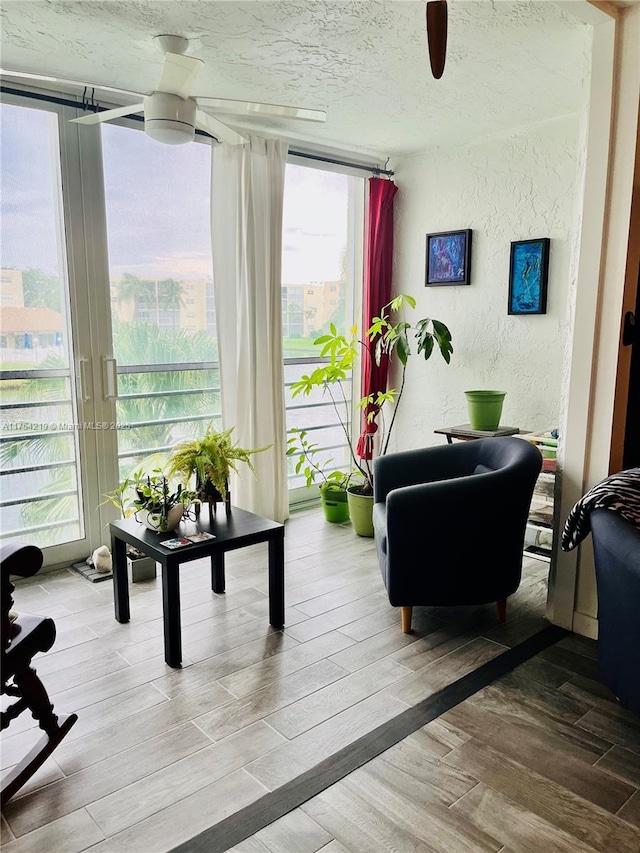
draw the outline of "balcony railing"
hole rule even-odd
[[[3,427],[0,437],[4,463],[0,472],[2,527],[3,539],[18,535],[27,539],[37,532],[39,544],[55,544],[81,536],[80,491],[76,468],[76,441],[69,369],[0,371],[3,388],[14,388],[14,393],[4,394],[0,412]],[[118,430],[118,459],[121,479],[152,454],[167,454],[176,442],[199,435],[208,422],[221,426],[220,387],[217,362],[134,365],[117,367],[119,392],[116,403],[118,424],[128,427]],[[291,385],[322,359],[309,358],[286,358],[284,363],[287,430],[290,435],[293,427],[306,430],[318,448],[317,460],[327,463],[327,470],[350,468],[346,440],[331,400],[316,392],[309,396],[292,398]],[[294,462],[289,459],[288,480],[292,496],[305,485],[304,476],[296,475]],[[19,399],[27,382],[31,383],[29,396],[34,399]],[[13,424],[37,424],[39,428],[11,429]],[[39,399],[45,382],[49,399]],[[38,519],[37,506],[47,511]],[[154,381],[165,386],[154,390]],[[42,533],[50,537],[44,543]],[[68,424],[70,428],[55,428]]]
[[[317,357],[304,358],[285,358],[285,400],[288,437],[294,427],[306,430],[308,434],[308,440],[318,445],[315,461],[328,473],[333,470],[350,470],[350,462],[346,438],[332,400],[319,389],[314,389],[310,395],[298,396],[294,398],[290,390],[293,384],[317,365],[327,361]],[[306,482],[304,475],[295,473],[295,457],[289,460],[288,471],[289,488],[293,499],[304,499],[304,493],[293,492],[305,486]],[[350,414],[351,402],[350,384],[349,382],[346,404],[340,403],[340,417],[344,419],[346,415],[345,404]]]

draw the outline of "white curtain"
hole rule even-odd
[[[212,242],[223,417],[224,428],[235,426],[233,436],[243,447],[254,448],[271,445],[270,449],[252,457],[257,478],[242,464],[239,469],[240,476],[233,476],[230,485],[232,504],[278,521],[284,521],[288,514],[288,495],[285,458],[286,442],[281,315],[281,267],[283,199],[287,145],[278,140],[250,137],[248,142],[238,146],[222,145],[213,147],[212,184]]]

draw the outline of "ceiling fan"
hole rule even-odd
[[[88,125],[143,112],[146,133],[159,142],[176,145],[193,141],[196,128],[202,129],[220,141],[235,144],[246,142],[247,138],[199,107],[207,107],[219,114],[280,118],[320,122],[326,121],[326,111],[246,101],[240,101],[191,95],[194,84],[204,64],[202,60],[185,55],[189,43],[187,39],[177,35],[157,35],[153,42],[166,55],[158,87],[147,95],[110,87],[36,75],[13,72],[1,72],[6,74],[44,80],[53,80],[143,98],[138,103],[106,110],[96,111],[72,120],[76,123]]]

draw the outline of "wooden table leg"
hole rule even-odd
[[[113,565],[114,595],[115,615],[116,620],[122,623],[130,622],[130,608],[128,582],[126,556],[126,545],[125,541],[118,538],[112,532],[111,537],[111,546]]]
[[[285,597],[284,588],[284,531],[278,531],[277,537],[270,539],[268,543],[269,553],[269,621],[273,627],[279,629],[284,626]]]
[[[169,666],[176,668],[181,666],[182,653],[181,636],[181,617],[179,571],[179,562],[168,560],[162,564],[163,613],[165,661]]]
[[[224,553],[213,554],[211,558],[211,589],[216,593],[225,593],[225,557]]]

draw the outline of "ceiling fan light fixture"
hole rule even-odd
[[[173,94],[160,92],[154,92],[144,98],[145,131],[150,137],[159,142],[172,145],[185,144],[194,140],[195,136],[196,112],[197,107],[195,101],[189,98],[185,99]]]
[[[195,128],[186,124],[169,119],[155,119],[151,120],[145,119],[145,131],[148,136],[161,143],[172,145],[186,144],[193,141],[195,137]]]

